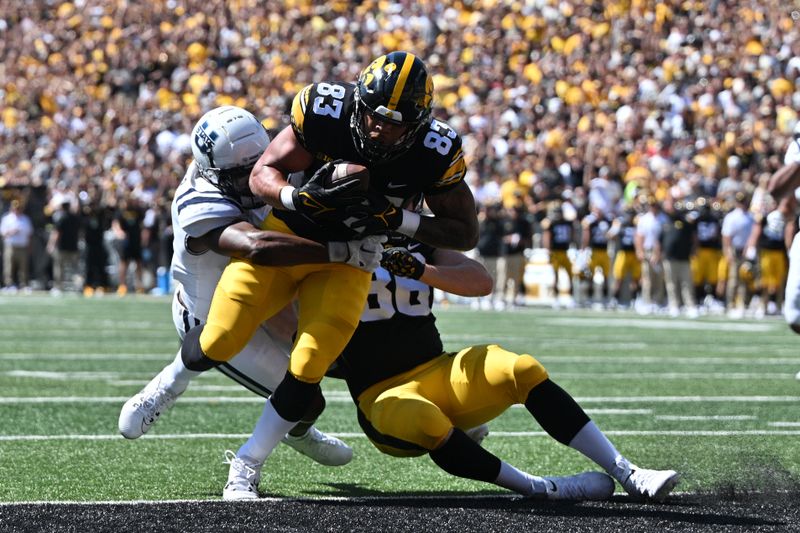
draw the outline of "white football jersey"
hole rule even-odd
[[[181,298],[187,309],[197,318],[203,321],[207,319],[208,312],[214,291],[223,271],[230,261],[230,257],[218,254],[210,250],[200,253],[194,253],[187,250],[186,241],[188,237],[200,237],[215,229],[243,220],[259,228],[271,209],[267,206],[252,210],[244,209],[235,201],[227,197],[217,188],[199,176],[195,162],[192,162],[175,193],[171,209],[174,234],[172,266],[172,277],[180,284]]]

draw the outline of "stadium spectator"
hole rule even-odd
[[[684,202],[668,197],[664,203],[664,213],[667,218],[656,246],[660,248],[660,254],[662,258],[669,314],[674,317],[679,316],[681,307],[688,318],[695,318],[699,315],[696,305],[690,267],[690,258],[696,251],[696,221],[697,213],[693,211],[693,205],[689,209]]]
[[[640,262],[642,274],[641,278],[642,304],[640,311],[646,315],[659,309],[663,303],[664,289],[664,281],[661,251],[659,243],[663,226],[669,222],[662,210],[660,205],[654,196],[648,196],[645,201],[648,211],[638,216],[634,241],[635,245],[637,258]]]
[[[477,246],[478,258],[490,274],[495,283],[490,295],[480,301],[484,309],[494,308],[499,310],[504,307],[504,287],[500,287],[500,279],[498,273],[498,265],[505,251],[504,238],[505,221],[501,203],[482,205],[479,209],[479,238]]]
[[[114,245],[118,258],[118,283],[117,294],[124,297],[130,290],[129,275],[133,277],[133,288],[138,292],[144,292],[143,281],[143,246],[147,246],[149,239],[149,229],[143,227],[145,213],[138,197],[131,194],[123,198],[118,205],[111,222],[111,227],[114,237]],[[133,273],[129,270],[133,266]]]
[[[74,290],[76,279],[79,274],[79,236],[81,228],[81,219],[73,210],[72,203],[65,199],[52,216],[53,226],[47,248],[53,260],[53,285],[51,291],[55,294],[60,294],[65,288],[65,281],[68,281],[69,288]]]
[[[755,259],[755,255],[745,259],[744,251],[753,226],[753,216],[748,210],[749,201],[744,192],[737,192],[734,196],[734,209],[727,214],[723,220],[721,233],[722,237],[723,253],[728,263],[728,273],[726,291],[726,302],[729,315],[733,318],[741,318],[749,301],[751,278],[747,277],[753,270],[741,267],[752,265],[751,261]]]
[[[525,207],[520,201],[519,205],[504,209],[503,240],[503,253],[498,260],[497,269],[496,287],[501,291],[499,297],[503,298],[506,307],[512,307],[520,302],[524,291],[523,281],[526,261],[525,250],[532,248],[532,227]]]
[[[31,240],[33,229],[30,219],[23,211],[20,201],[15,199],[11,201],[9,210],[0,220],[0,234],[3,238],[4,248],[3,262],[4,290],[14,292],[18,289],[28,290],[29,274],[29,259]]]
[[[649,193],[664,201],[664,185],[657,176],[684,173],[673,185],[690,187],[717,203],[737,190],[752,194],[760,175],[776,173],[800,109],[799,29],[792,11],[776,0],[715,3],[715,15],[684,2],[547,2],[511,3],[446,1],[434,4],[387,1],[379,7],[384,16],[376,17],[373,0],[352,9],[348,3],[267,3],[244,0],[231,6],[191,1],[144,6],[120,0],[75,2],[35,2],[3,15],[3,106],[0,116],[0,157],[4,187],[19,190],[45,189],[45,202],[60,182],[76,196],[94,186],[102,188],[106,206],[114,206],[125,194],[155,191],[145,203],[171,195],[188,155],[188,131],[202,112],[220,104],[250,102],[276,129],[286,124],[287,99],[312,79],[353,79],[366,60],[390,48],[408,48],[427,58],[436,88],[435,113],[462,133],[465,157],[472,168],[471,185],[476,193],[496,175],[513,177],[530,190],[532,214],[542,217],[535,204],[559,197],[558,186],[580,198],[586,179],[605,167],[622,181],[625,199]],[[34,225],[32,269],[40,285],[46,282],[45,223],[31,196],[26,204]]]

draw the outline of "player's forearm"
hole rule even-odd
[[[272,231],[265,231],[257,229],[245,222],[241,222],[227,227],[220,231],[217,237],[210,235],[207,241],[208,246],[218,253],[231,257],[248,260],[256,264],[266,266],[286,266],[309,263],[327,263],[329,259],[327,247],[319,243],[293,235]]]
[[[437,248],[451,249],[465,251],[475,248],[478,241],[478,231],[477,218],[473,224],[471,220],[461,220],[437,216],[429,217],[422,216],[417,230],[414,235],[415,239]]]
[[[478,264],[466,263],[456,266],[448,266],[427,264],[423,274],[420,278],[421,281],[431,286],[452,294],[469,297],[485,296],[491,293],[493,286],[493,281],[484,268]]]
[[[280,194],[281,189],[288,185],[285,175],[280,171],[273,167],[265,165],[256,165],[251,174],[249,183],[251,191],[271,206],[285,209],[281,201]]]
[[[767,186],[767,191],[777,200],[792,192],[795,188],[800,187],[800,163],[792,163],[784,166],[773,174],[770,179]]]

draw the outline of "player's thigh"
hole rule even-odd
[[[369,399],[362,395],[358,403],[360,412],[359,421],[363,429],[374,445],[383,452],[395,456],[416,456],[438,448],[452,431],[453,423],[437,404],[421,395],[418,389],[420,384],[414,381],[384,390],[376,397]]]
[[[293,298],[297,284],[287,268],[257,266],[245,261],[233,260],[226,268],[216,287],[209,312],[207,322],[200,338],[200,343],[204,353],[212,359],[223,361],[227,361],[243,349],[261,323],[284,307]]]
[[[469,347],[457,353],[450,362],[445,386],[437,385],[432,379],[422,383],[422,391],[424,395],[443,407],[444,411],[458,428],[466,429],[487,422],[497,417],[513,404],[524,403],[531,389],[543,382],[548,376],[547,372],[541,364],[530,355],[511,352],[497,345],[479,345]],[[437,397],[438,394],[447,394],[447,398]]]
[[[361,316],[371,283],[371,274],[342,264],[318,265],[314,270],[310,270],[299,285],[298,292],[299,305],[298,318],[298,333],[292,352],[290,370],[295,377],[305,382],[317,382],[322,378],[330,365],[341,352],[353,334]]]

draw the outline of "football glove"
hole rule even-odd
[[[343,216],[343,210],[350,206],[358,204],[364,199],[360,196],[355,196],[347,193],[352,193],[354,188],[358,186],[358,182],[354,181],[326,188],[324,184],[326,178],[333,172],[335,164],[342,161],[338,160],[326,163],[313,174],[309,181],[292,191],[291,202],[296,211],[315,219],[324,218],[334,218],[338,216]]]
[[[369,191],[362,197],[365,201],[358,205],[351,206],[350,213],[358,218],[358,219],[349,224],[352,229],[363,235],[370,235],[389,232],[397,229],[402,225],[404,213],[402,209],[393,205],[384,195],[376,191]]]
[[[383,255],[380,263],[386,270],[397,276],[415,279],[419,279],[423,274],[425,270],[425,264],[412,255],[406,248],[398,247],[392,247],[383,251]]]
[[[383,235],[372,235],[360,240],[344,241],[332,241],[328,243],[329,258],[331,262],[336,262],[345,263],[370,273],[377,269],[380,264],[383,248],[383,244],[388,238]]]

